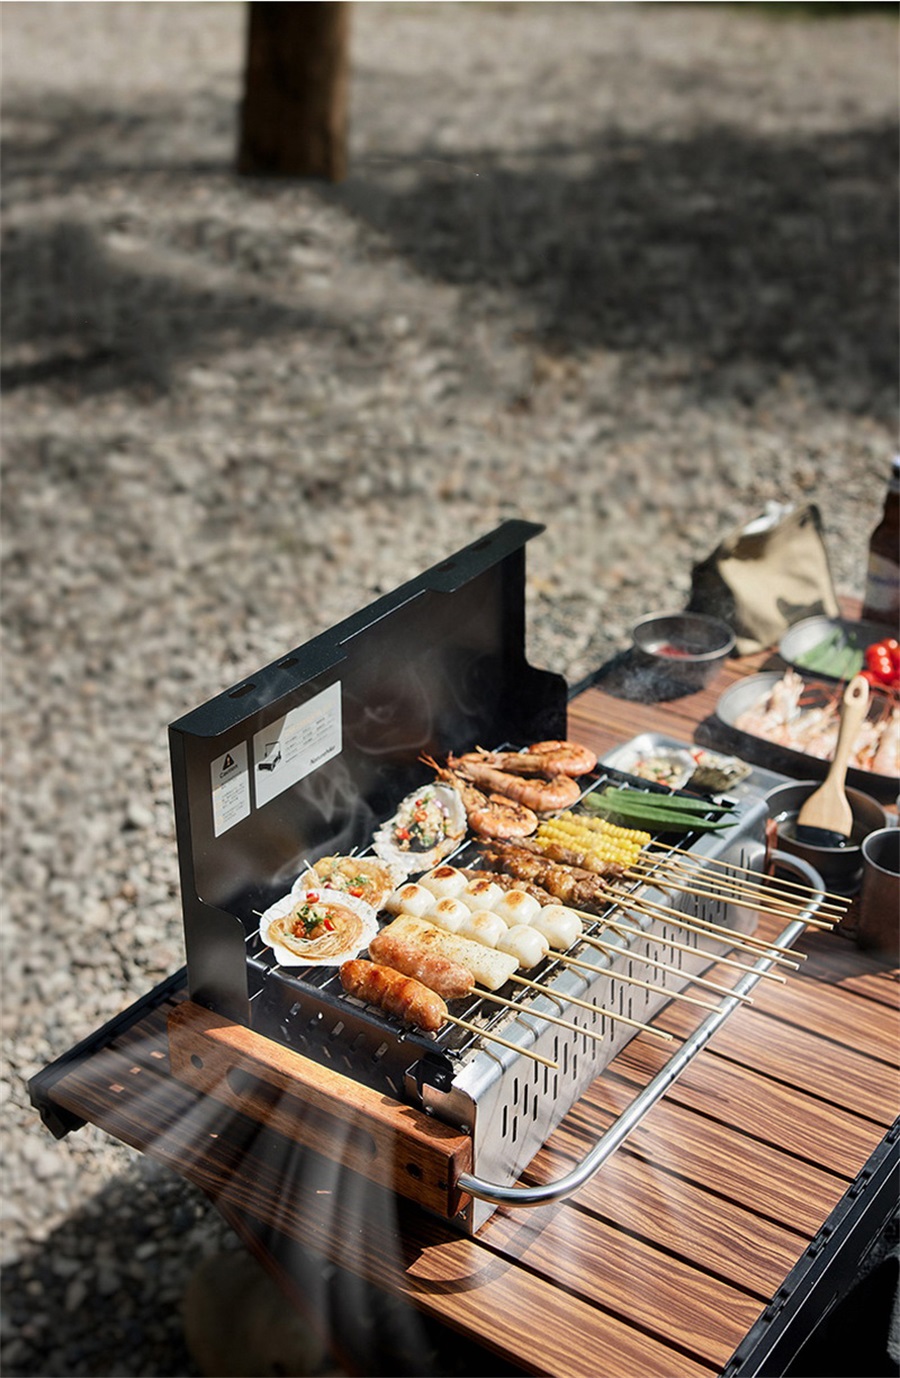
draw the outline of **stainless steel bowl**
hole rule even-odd
[[[672,614],[652,615],[642,618],[633,628],[632,635],[638,658],[658,675],[687,689],[700,690],[712,681],[735,646],[735,636],[730,626],[716,618],[702,614],[681,612]]]
[[[856,893],[861,882],[863,865],[861,845],[867,834],[887,826],[887,815],[879,803],[867,794],[849,787],[846,792],[853,816],[852,831],[847,845],[843,847],[822,847],[799,841],[794,832],[797,816],[802,805],[812,792],[820,787],[821,781],[805,781],[785,784],[775,788],[765,796],[769,815],[776,823],[779,850],[801,858],[813,866],[822,878],[825,888],[848,896]]]

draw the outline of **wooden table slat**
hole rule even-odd
[[[181,1172],[212,1198],[292,1233],[301,1230],[306,1243],[371,1282],[427,1304],[433,1314],[490,1341],[490,1346],[514,1363],[522,1337],[523,1317],[541,1315],[541,1329],[527,1333],[532,1372],[593,1378],[607,1353],[637,1378],[650,1378],[662,1372],[675,1378],[709,1378],[715,1368],[574,1295],[472,1239],[454,1234],[421,1212],[408,1212],[392,1195],[312,1153],[298,1157],[294,1144],[246,1124],[241,1145],[235,1149],[234,1116],[223,1115],[211,1100],[192,1096],[175,1082],[141,1070],[142,1092],[136,1093],[132,1060],[111,1052],[69,1072],[57,1086],[58,1103],[88,1113],[91,1122]],[[389,1244],[400,1216],[404,1225],[394,1258]]]

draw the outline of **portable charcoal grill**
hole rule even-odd
[[[635,1031],[722,952],[721,944],[656,919],[628,920],[655,942],[603,934],[617,955],[584,946],[576,953],[592,970],[570,968],[550,957],[527,975],[541,983],[541,992],[511,983],[499,993],[517,1004],[506,1010],[477,996],[452,1004],[453,1012],[512,1047],[448,1025],[435,1036],[423,1035],[344,993],[336,968],[279,968],[258,934],[258,914],[288,890],[304,864],[326,854],[368,850],[374,831],[406,794],[432,776],[419,757],[566,736],[566,686],[562,677],[530,666],[525,659],[525,542],[544,528],[514,520],[170,726],[170,743],[191,1005],[176,1013],[169,1028],[174,1073],[232,1106],[276,1126],[474,1232],[501,1201],[528,1206],[572,1191],[591,1174],[738,1003],[726,996],[608,1135],[563,1182],[531,1190],[512,1185],[561,1118]],[[761,871],[765,857],[765,804],[752,798],[737,801],[739,822],[723,836],[698,835],[687,843],[694,854]],[[740,933],[753,930],[753,913],[723,899],[680,898],[644,887],[642,895]],[[466,842],[451,862],[479,866],[476,845]],[[629,778],[603,768],[584,787]],[[670,937],[694,945],[692,953],[662,945]],[[566,1017],[575,1031],[540,1018],[547,1013]],[[645,957],[665,960],[676,971],[660,973]],[[799,920],[781,936],[789,944],[803,928]],[[622,981],[622,975],[645,981],[652,989]]]

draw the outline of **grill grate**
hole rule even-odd
[[[368,1064],[368,1079],[388,1084],[394,1091],[415,1058],[425,1059],[430,1081],[438,1068],[441,1081],[468,1055],[484,1047],[481,1036],[448,1024],[435,1035],[424,1035],[405,1027],[400,1020],[345,994],[336,968],[280,968],[253,924],[247,938],[247,956],[253,979],[251,1002],[253,1026],[311,1056],[341,1065],[350,1074]],[[544,993],[510,982],[498,993],[515,1004],[515,1010],[495,1005],[476,993],[452,1003],[452,1012],[489,1033],[500,1032],[521,1019],[541,1020],[534,1003],[553,993],[550,983],[567,967],[551,954],[527,974],[546,988]],[[618,906],[613,899],[593,920],[582,919],[586,936],[600,936],[616,950],[617,969],[630,978],[653,974],[622,940],[604,929],[605,920]],[[608,784],[666,794],[664,788],[603,766],[582,781],[582,795]],[[633,991],[627,982],[615,980],[612,1010],[624,1018],[638,1019]],[[461,868],[478,868],[482,863],[476,842],[467,841],[446,861]],[[591,1027],[609,1036],[612,1020],[572,1006],[566,1016],[576,1023],[585,1018]],[[678,973],[683,972],[685,954],[680,949],[664,955]],[[662,961],[662,950],[647,949],[646,956]],[[624,888],[636,892],[644,883],[633,879]],[[689,834],[679,845],[690,847],[699,834]],[[582,1036],[585,1054],[594,1041]],[[609,964],[596,951],[598,968]],[[563,1057],[571,1056],[565,1043]]]

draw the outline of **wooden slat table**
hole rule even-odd
[[[482,1345],[507,1370],[582,1378],[604,1373],[640,1378],[701,1378],[740,1368],[732,1356],[786,1298],[786,1282],[820,1251],[830,1214],[851,1200],[867,1161],[895,1138],[898,1107],[898,974],[839,935],[809,931],[797,948],[806,958],[785,985],[758,982],[752,1005],[740,1007],[599,1173],[568,1201],[522,1211],[500,1209],[475,1238],[462,1237],[405,1201],[181,1085],[169,1073],[166,1017],[186,994],[182,972],[32,1082],[32,1096],[57,1134],[87,1120],[167,1165],[202,1189],[289,1294],[299,1298],[293,1254],[299,1242]],[[727,683],[761,668],[765,656],[731,662],[714,687],[664,704],[634,702],[592,684],[570,703],[569,735],[604,752],[646,730],[684,741],[700,740]],[[642,1033],[627,1046],[566,1117],[523,1176],[527,1183],[552,1182],[572,1166],[670,1054],[660,1041]],[[680,1039],[703,1014],[673,1001],[655,1021]],[[763,916],[759,932],[772,938],[782,924]],[[707,973],[730,983],[725,968]]]

